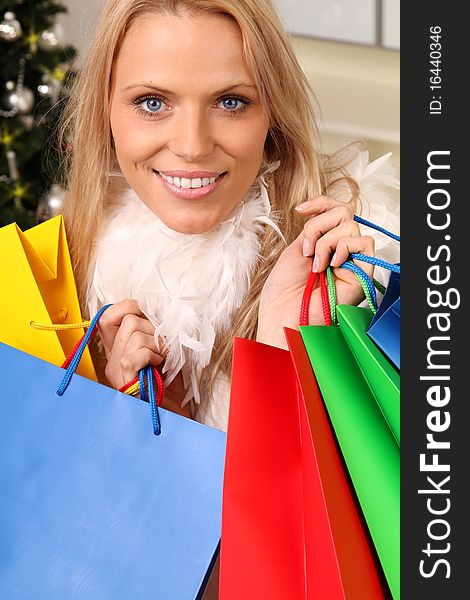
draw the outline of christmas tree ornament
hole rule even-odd
[[[0,130],[0,144],[4,145],[7,149],[15,140],[15,133],[10,133],[12,132],[8,131],[6,127],[2,127]]]
[[[22,201],[22,199],[26,197],[27,191],[27,187],[20,183],[16,183],[12,191],[13,198],[15,207],[20,210],[24,208]]]
[[[44,194],[39,203],[36,212],[36,218],[43,221],[53,217],[59,214],[65,193],[64,189],[58,184],[53,184],[49,190]]]
[[[55,67],[53,71],[52,70],[51,78],[61,84],[64,80],[68,70],[68,66],[65,64],[59,64],[59,65]]]
[[[9,80],[5,83],[5,87],[7,91],[7,92],[11,92],[15,90],[16,88],[15,82],[11,80]]]
[[[38,85],[37,89],[40,96],[44,98],[51,98],[53,105],[58,101],[63,77],[62,73],[66,72],[59,66],[52,71],[45,69],[44,73],[41,78],[42,82]]]
[[[67,65],[60,64],[52,70],[53,71],[45,69],[42,78],[42,83],[37,88],[39,94],[43,97],[47,97],[51,98],[52,104],[56,104],[58,102],[60,93],[62,89],[63,83],[68,69]]]
[[[15,151],[10,149],[6,151],[7,162],[9,171],[9,176],[11,181],[19,181],[19,174],[16,155]]]
[[[24,85],[25,64],[26,60],[22,57],[19,61],[19,71],[16,86],[14,82],[10,80],[5,83],[6,92],[0,99],[0,104],[4,106],[7,110],[2,110],[0,107],[0,117],[5,118],[15,117],[20,112],[20,108],[16,104],[17,97],[22,95]],[[31,110],[34,105],[34,94],[33,97],[33,104]],[[32,94],[31,90],[28,91]],[[26,96],[28,96],[27,92]]]
[[[46,83],[45,83],[38,85],[37,89],[40,96],[43,97],[50,97],[52,94],[52,86]]]
[[[38,44],[41,49],[45,51],[53,51],[58,47],[59,43],[56,36],[55,31],[45,30],[40,35],[38,40]]]
[[[32,55],[36,55],[38,48],[39,35],[35,32],[33,31],[27,36],[26,40],[29,45],[30,51]]]
[[[34,93],[28,88],[24,86],[16,86],[13,82],[9,81],[6,85],[7,91],[2,100],[2,104],[11,112],[16,110],[16,114],[27,114],[31,112],[34,107]]]
[[[16,88],[15,83],[10,80],[5,83],[5,91],[0,98],[0,106],[3,108],[0,108],[0,117],[4,117],[6,118],[15,116],[18,112],[17,108],[12,108],[10,97]]]
[[[17,40],[22,34],[22,30],[20,22],[16,18],[15,12],[7,11],[4,15],[3,20],[0,24],[0,39],[4,40],[8,42],[13,42]]]

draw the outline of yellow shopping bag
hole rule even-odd
[[[14,223],[0,228],[0,281],[1,285],[0,300],[0,341],[56,365],[60,366],[66,357],[84,333],[84,329],[73,329],[57,331],[38,328],[41,324],[48,325],[54,324],[81,323],[82,319],[71,263],[62,216],[59,215],[24,232]],[[88,349],[83,356],[78,373],[96,381],[97,377]]]

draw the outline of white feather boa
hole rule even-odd
[[[186,393],[184,404],[193,398],[196,403],[200,402],[199,380],[203,369],[209,364],[216,334],[230,327],[233,314],[241,305],[250,286],[253,273],[259,258],[261,232],[267,224],[283,236],[270,215],[271,209],[266,188],[265,175],[277,168],[278,162],[263,169],[246,196],[230,217],[207,234],[183,234],[169,229],[138,197],[131,188],[110,200],[101,234],[97,239],[94,264],[87,299],[89,311],[92,317],[104,303],[115,303],[125,299],[137,299],[140,308],[155,327],[155,340],[163,339],[169,352],[162,370],[167,386],[181,370]]]
[[[185,403],[194,398],[193,412],[195,419],[226,431],[230,388],[230,382],[222,375],[216,380],[212,397],[200,402],[201,394],[198,384],[202,369],[209,364],[216,333],[230,326],[233,313],[241,304],[249,288],[251,279],[259,257],[260,244],[259,235],[266,224],[272,227],[282,236],[272,216],[264,176],[277,167],[275,163],[264,170],[254,183],[243,202],[229,218],[208,234],[188,235],[172,231],[142,203],[135,193],[127,187],[121,176],[116,179],[101,232],[97,239],[88,292],[88,309],[92,317],[104,303],[114,303],[127,298],[137,299],[142,310],[156,328],[155,339],[163,337],[170,351],[163,369],[167,386],[181,369],[186,390]],[[388,153],[369,164],[368,152],[360,152],[348,166],[348,175],[359,183],[363,217],[394,232],[399,233],[399,182]],[[382,234],[361,226],[364,234],[373,236],[376,241],[376,255],[390,262],[398,262],[399,245]],[[375,276],[385,284],[389,273],[384,271],[381,277],[377,269]],[[330,194],[340,200],[345,190],[340,188]]]

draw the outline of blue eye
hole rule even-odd
[[[246,104],[241,100],[237,98],[233,97],[227,97],[222,100],[223,107],[226,109],[230,111],[234,111],[239,109]]]
[[[166,104],[164,98],[159,97],[154,95],[149,95],[147,96],[142,96],[132,101],[132,104],[138,114],[144,117],[153,117],[158,118],[164,115],[167,111],[169,107]]]
[[[154,112],[152,113],[158,112],[161,108],[163,103],[160,99],[156,98],[146,98],[142,103],[142,105],[143,109],[149,112]]]

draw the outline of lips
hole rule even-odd
[[[168,192],[177,197],[185,199],[197,199],[208,195],[214,191],[220,184],[227,172],[220,173],[207,171],[183,171],[179,170],[167,171],[154,171],[154,172]]]

